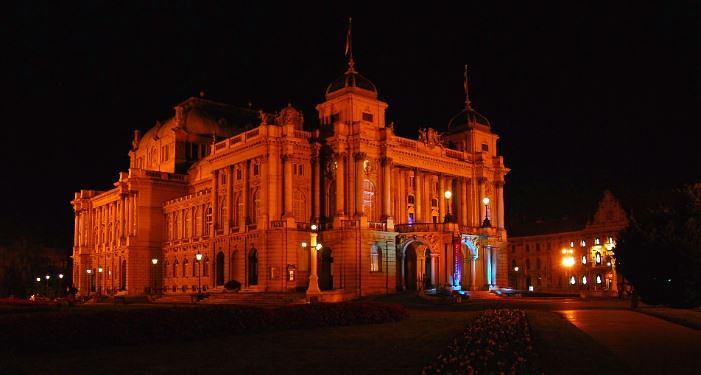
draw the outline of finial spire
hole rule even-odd
[[[348,72],[355,72],[354,66],[354,62],[352,50],[352,17],[349,17],[348,22],[347,38],[346,43],[345,50],[345,54],[348,58]]]
[[[471,110],[471,103],[469,98],[468,79],[468,67],[466,64],[464,67],[464,83],[465,101],[465,105],[467,110]]]

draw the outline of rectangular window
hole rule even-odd
[[[487,144],[486,143],[482,143],[481,145],[481,149],[484,153],[485,152],[489,151],[489,148]]]
[[[298,174],[301,176],[302,175],[304,175],[303,170],[303,165],[299,165],[299,170]]]
[[[530,251],[530,246],[531,245],[527,244],[525,246],[525,251],[528,252]]]
[[[540,243],[536,243],[535,247],[536,251],[540,251]]]
[[[294,164],[293,162],[293,175],[297,175],[297,164]]]
[[[368,122],[373,122],[373,115],[370,113],[366,113],[365,111],[362,115],[362,120]]]

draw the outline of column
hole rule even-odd
[[[341,154],[336,154],[335,159],[337,164],[336,173],[336,200],[335,204],[336,208],[336,216],[345,216],[345,183],[344,185],[345,177],[345,157]]]
[[[446,189],[445,182],[445,177],[441,174],[438,175],[439,187],[438,195],[439,203],[439,215],[438,222],[443,222],[445,218],[446,212],[446,202],[444,193]]]
[[[225,233],[229,234],[232,226],[233,226],[234,220],[233,186],[234,186],[234,169],[232,164],[227,169],[226,175],[227,177],[226,206],[227,204],[227,215]],[[193,215],[192,222],[193,224],[195,220]]]
[[[217,222],[218,216],[218,184],[219,174],[217,170],[213,170],[212,173],[212,188],[211,196],[212,218],[212,224],[211,233],[213,238],[216,234],[216,230],[219,226],[219,223]]]
[[[491,257],[490,262],[491,270],[490,274],[491,276],[490,285],[495,286],[496,286],[496,282],[497,278],[496,276],[497,270],[497,256],[498,248],[490,248],[490,255]]]
[[[485,187],[486,179],[484,178],[479,178],[479,195],[477,198],[477,203],[479,207],[479,211],[478,226],[481,226],[486,217],[486,207],[483,203],[482,200],[485,196]]]
[[[492,285],[491,284],[491,280],[492,278],[491,273],[492,269],[491,260],[491,248],[488,246],[483,246],[484,252],[484,256],[485,276],[485,280],[487,288]]]
[[[422,211],[424,195],[422,190],[423,188],[423,176],[419,170],[415,169],[414,173],[415,189],[415,205],[414,209],[415,213],[415,222],[424,222],[423,218],[424,216]]]
[[[293,160],[290,155],[285,154],[287,155],[283,155],[284,169],[284,206],[285,210],[284,215],[286,217],[292,217],[293,215],[292,201],[293,197],[293,190],[292,185],[293,173],[292,166]]]
[[[269,164],[270,156],[264,156],[260,161],[260,172],[261,184],[259,185],[260,191],[260,203],[262,207],[260,209],[261,215],[258,219],[257,223],[259,229],[267,229],[268,227],[270,214],[269,214],[271,206],[269,188],[269,181],[271,178]]]
[[[405,174],[402,169],[398,169],[398,194],[397,203],[398,205],[397,210],[399,218],[397,218],[397,222],[401,224],[407,223],[406,214],[406,186],[404,176],[405,178]]]
[[[126,219],[125,215],[127,200],[125,195],[121,195],[120,212],[120,236],[123,240],[125,237],[125,231],[126,225],[125,221]]]
[[[362,152],[357,152],[354,154],[355,168],[355,213],[357,217],[363,216],[363,184],[364,180],[363,171],[363,165],[367,154]]]
[[[239,230],[241,232],[245,232],[247,228],[247,224],[249,223],[248,207],[249,195],[249,184],[250,162],[251,161],[247,160],[242,163],[242,175],[243,180],[241,196],[242,202],[241,213],[240,211]]]
[[[468,206],[466,198],[467,194],[466,185],[466,180],[463,176],[459,180],[459,192],[458,196],[460,208],[459,221],[458,219],[459,224],[464,225],[469,225],[467,217],[468,217],[467,209],[468,211]]]
[[[272,146],[267,157],[267,178],[268,182],[267,187],[268,191],[267,195],[268,199],[266,203],[268,208],[267,211],[270,219],[277,220],[281,219],[282,202],[281,196],[282,192],[280,181],[280,170],[279,166],[280,158],[279,153]]]
[[[313,209],[312,218],[311,222],[318,220],[320,216],[320,202],[321,186],[320,177],[321,171],[320,162],[318,154],[315,154],[312,159],[313,186],[312,190],[314,195],[313,200]]]
[[[478,289],[476,281],[476,272],[477,254],[472,255],[472,253],[470,257],[470,261],[471,271],[470,269],[471,275],[471,279],[470,290],[474,291],[478,290]]]
[[[391,167],[392,159],[388,157],[384,157],[381,159],[382,167],[382,216],[385,220],[392,216],[391,211]]]
[[[74,222],[74,246],[79,246],[78,242],[79,232],[79,211],[75,211]]]
[[[498,227],[500,229],[504,229],[504,209],[503,190],[504,182],[496,182],[497,202],[498,213],[497,217]]]

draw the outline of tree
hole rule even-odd
[[[631,281],[634,287],[638,290],[643,301],[652,304],[665,304],[682,307],[701,306],[701,184],[676,190],[659,198],[658,202],[648,208],[631,213],[630,226],[621,233],[621,238],[616,248],[617,264],[618,268],[625,278]]]

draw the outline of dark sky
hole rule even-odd
[[[697,149],[696,127],[700,125],[700,8],[697,2],[661,2],[657,5],[573,2],[569,4],[522,2],[430,8],[395,4],[390,8],[320,6],[312,9],[229,2],[22,2],[10,15],[11,21],[0,26],[5,34],[2,61],[5,74],[1,156],[4,163],[1,191],[3,199],[2,222],[13,222],[68,248],[72,240],[72,193],[82,188],[109,189],[119,171],[128,170],[128,152],[133,129],[147,130],[157,121],[169,117],[175,104],[204,90],[209,99],[275,111],[290,102],[305,112],[308,126],[316,125],[314,105],[322,101],[325,86],[345,70],[343,51],[348,16],[353,15],[354,54],[360,71],[377,85],[381,99],[389,103],[388,121],[395,121],[397,133],[415,138],[419,125],[445,129],[448,119],[463,107],[462,65],[469,64],[473,106],[491,120],[494,131],[501,136],[499,151],[512,171],[507,177],[506,194],[508,215],[537,216],[576,210],[578,203],[598,198],[605,187],[631,190],[673,186],[701,180],[701,152]]]

